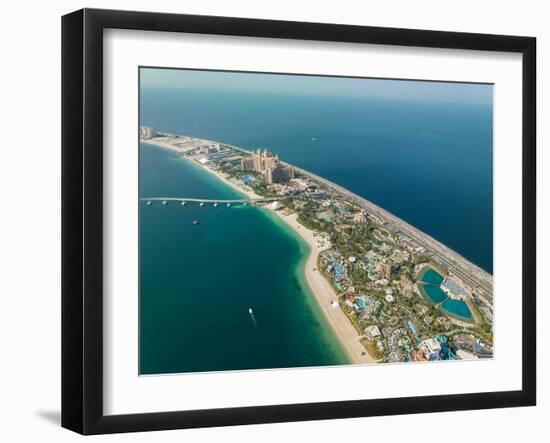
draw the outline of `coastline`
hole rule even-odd
[[[339,306],[333,307],[330,302],[338,300],[338,296],[334,291],[330,284],[317,269],[317,259],[319,255],[329,245],[321,246],[314,231],[310,230],[298,222],[296,213],[286,215],[281,212],[265,207],[269,212],[274,214],[289,227],[303,240],[309,245],[310,251],[305,264],[304,274],[305,280],[323,315],[332,329],[348,359],[351,364],[371,364],[376,363],[376,359],[372,357],[360,342],[358,333],[346,315]],[[237,186],[221,174],[197,162],[181,156],[185,159],[211,174],[236,191],[252,199],[262,198],[251,190],[247,190]],[[182,154],[182,150],[167,143],[149,140],[140,140],[140,142],[161,147]]]
[[[304,271],[307,283],[323,314],[335,333],[352,364],[369,364],[376,363],[376,359],[370,355],[360,342],[358,333],[339,305],[334,308],[331,304],[332,301],[337,301],[338,296],[334,291],[330,284],[317,269],[317,259],[319,254],[329,246],[320,246],[314,231],[308,229],[298,222],[296,213],[286,215],[281,212],[271,211],[276,215],[286,224],[310,246],[310,252],[307,258]]]

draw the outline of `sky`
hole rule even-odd
[[[492,104],[493,96],[493,85],[481,84],[402,80],[393,80],[357,78],[254,73],[156,68],[140,68],[141,88],[181,88],[197,90],[204,89],[208,90],[243,91],[283,94],[303,94],[349,96],[360,96],[376,98],[424,100],[446,102],[483,103]]]

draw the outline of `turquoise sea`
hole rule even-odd
[[[492,273],[492,105],[484,101],[433,101],[422,99],[300,94],[226,90],[142,87],[140,93],[140,124],[161,130],[225,142],[250,149],[265,147],[279,154],[281,158],[325,177],[374,202],[443,242],[486,270]],[[307,254],[307,246],[284,226],[259,209],[185,206],[169,205],[140,206],[140,369],[142,374],[332,365],[348,362],[312,298],[300,272]],[[140,196],[193,196],[205,198],[235,197],[235,191],[167,150],[140,144]],[[197,227],[191,223],[194,219],[201,221]],[[255,319],[248,314],[252,306]]]
[[[167,131],[221,141],[250,149],[265,147],[278,154],[282,159],[320,175],[372,201],[447,245],[490,273],[493,269],[492,101],[444,102],[422,99],[372,98],[357,96],[318,96],[295,94],[275,94],[236,91],[141,88],[141,124]]]
[[[206,207],[156,204],[152,206],[140,205],[140,373],[145,374],[331,365],[347,363],[347,359],[303,280],[302,270],[310,248],[283,224],[264,210],[248,207]],[[140,196],[199,196],[205,198],[239,198],[235,191],[187,160],[178,158],[170,151],[148,145],[140,144]],[[192,220],[199,220],[201,225],[193,225]],[[247,311],[253,309],[253,318]]]

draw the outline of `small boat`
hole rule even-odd
[[[246,201],[244,204],[243,202],[243,206],[247,206],[247,205]]]
[[[204,202],[200,202],[199,206],[202,207],[204,206]]]
[[[218,203],[214,203],[213,206],[216,207],[218,206]]]
[[[184,202],[183,200],[181,203],[181,206],[185,206],[186,204],[185,200]]]
[[[316,141],[316,138],[314,137],[313,136],[311,140],[314,142]]]
[[[229,203],[227,203],[226,206],[229,207],[232,205]]]
[[[253,312],[252,308],[249,308],[248,310],[249,314],[251,314],[252,316]]]
[[[201,223],[197,220],[193,220],[192,224],[194,225],[198,225]]]
[[[167,205],[167,201],[165,200],[163,201],[162,202],[163,205]]]
[[[147,201],[146,205],[147,204],[149,206],[153,203],[151,201]]]

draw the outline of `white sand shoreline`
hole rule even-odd
[[[310,230],[298,222],[296,212],[286,215],[282,212],[268,209],[296,232],[310,247],[310,252],[306,262],[304,271],[307,283],[323,314],[330,325],[352,364],[369,364],[376,363],[375,359],[371,356],[360,342],[358,333],[346,315],[338,305],[334,308],[330,302],[337,301],[338,297],[330,284],[317,269],[317,258],[324,248],[319,245],[319,241],[314,231]],[[186,158],[204,170],[212,174],[236,191],[252,199],[262,198],[251,190],[242,189],[217,172],[190,159]],[[150,140],[143,140],[144,143],[155,145],[180,153],[181,150],[167,143]]]
[[[279,211],[272,211],[289,226],[304,240],[310,245],[310,252],[306,262],[304,271],[307,283],[319,306],[324,315],[343,347],[351,363],[356,364],[363,364],[376,363],[376,361],[366,350],[359,340],[359,334],[339,305],[333,307],[332,302],[338,300],[338,296],[330,284],[317,268],[317,260],[320,253],[326,248],[319,245],[319,240],[314,231],[310,230],[298,222],[296,213],[286,215]]]

